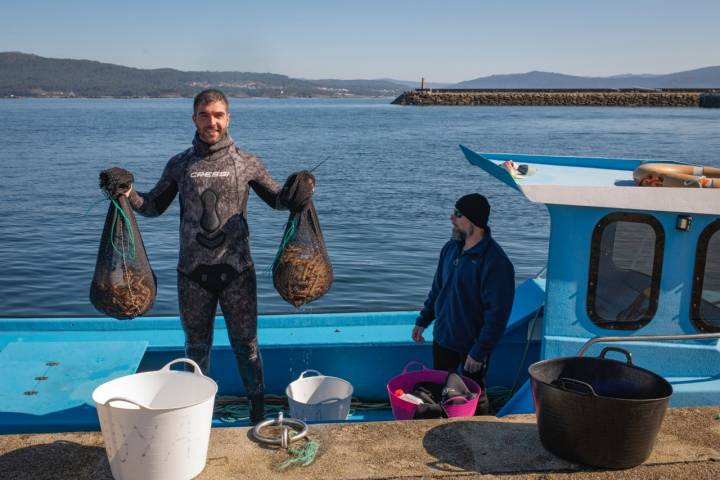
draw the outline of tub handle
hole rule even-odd
[[[194,374],[201,376],[205,376],[196,362],[191,359],[187,358],[178,358],[166,364],[161,370],[164,371],[169,371],[171,366],[178,363],[187,363],[193,366],[194,370]]]
[[[558,378],[557,383],[561,389],[570,392],[577,393],[583,395],[588,395],[597,396],[592,386],[585,382],[576,379],[568,378]]]
[[[472,400],[468,400],[466,397],[459,395],[458,396],[454,396],[449,398],[445,400],[442,404],[443,407],[457,405],[461,405],[469,403]],[[454,402],[462,399],[462,403],[451,403],[449,402]]]
[[[329,403],[342,401],[344,399],[337,397],[332,397],[334,398],[329,398],[319,402],[316,405],[328,404]]]
[[[619,347],[608,346],[608,347],[603,348],[599,356],[599,358],[605,359],[605,356],[608,351],[615,351],[623,354],[626,358],[626,362],[628,366],[633,366],[632,355],[629,351]]]
[[[138,407],[143,410],[154,410],[147,406],[129,398],[121,396],[115,396],[105,401],[104,405],[109,406],[110,403],[114,401],[121,401],[129,403]]]
[[[422,368],[418,371],[427,370],[429,369],[421,362],[419,361],[411,361],[405,366],[402,372],[403,374],[407,373],[410,366],[414,365],[418,365]]]
[[[298,378],[299,379],[305,378],[305,375],[309,373],[314,373],[318,376],[322,376],[322,373],[316,370],[312,369],[308,369],[308,370],[303,371]]]

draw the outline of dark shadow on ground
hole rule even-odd
[[[62,441],[56,441],[52,443],[37,445],[22,448],[0,455],[0,478],[4,478],[16,480],[48,480],[62,478],[70,478],[80,480],[112,480],[112,476],[108,462],[105,449],[97,446],[87,446],[72,442]]]
[[[578,466],[558,458],[544,449],[540,441],[536,425],[532,424],[471,421],[455,421],[432,428],[424,437],[423,444],[426,451],[438,460],[427,465],[433,469],[444,472],[476,472],[486,474],[563,471],[576,471]]]

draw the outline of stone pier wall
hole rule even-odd
[[[455,92],[447,90],[437,91],[427,89],[405,92],[391,103],[399,105],[436,106],[605,106],[638,107],[654,106],[659,107],[701,107],[701,96],[705,95],[704,101],[708,94],[700,91],[541,91],[492,91],[480,90],[476,91],[460,90]]]

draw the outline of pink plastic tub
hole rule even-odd
[[[394,394],[397,389],[401,389],[408,394],[418,382],[428,382],[441,385],[445,384],[448,375],[447,371],[429,369],[419,361],[412,361],[405,366],[402,373],[390,379],[386,386],[393,414],[396,420],[408,420],[413,418],[417,406],[413,403],[402,399]],[[460,376],[470,391],[477,394],[472,400],[467,400],[461,397],[455,397],[451,400],[463,399],[465,403],[444,406],[449,417],[461,417],[474,415],[481,392],[480,386],[473,380],[465,376]],[[411,365],[419,365],[422,369],[413,371],[407,371]]]

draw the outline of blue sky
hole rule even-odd
[[[169,67],[184,70],[229,70],[278,73],[300,78],[389,78],[415,80],[423,76],[430,82],[455,82],[488,75],[539,70],[590,76],[602,76],[627,73],[666,73],[720,64],[720,0],[687,0],[682,2],[659,0],[555,1],[551,0],[463,1],[390,0],[200,1],[4,0],[0,1],[0,51],[18,51],[59,58],[81,58],[141,68]]]

